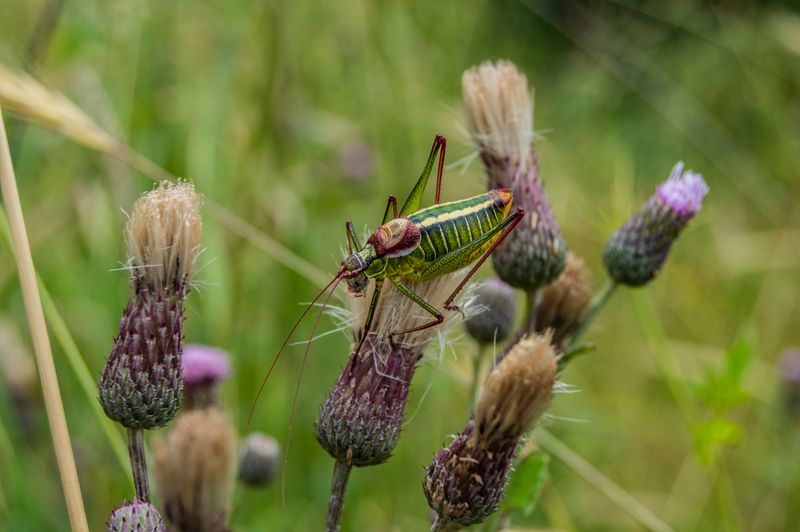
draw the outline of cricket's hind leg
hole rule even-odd
[[[474,265],[444,302],[443,306],[446,310],[459,312],[463,315],[463,311],[459,306],[451,304],[463,288],[491,254],[517,225],[524,215],[524,210],[518,207],[513,214],[506,217],[495,229],[492,234],[501,233],[488,249]],[[441,324],[444,320],[442,313],[418,295],[396,278],[390,278],[401,293],[416,303],[434,317],[434,319],[418,326],[390,333],[390,341],[394,343],[394,337],[403,334],[420,331]],[[463,252],[467,253],[470,249],[464,248]],[[491,237],[491,233],[486,236]]]
[[[434,140],[432,148],[425,166],[419,178],[402,207],[399,214],[401,217],[410,215],[420,209],[422,197],[426,188],[437,154],[439,155],[435,199],[434,204],[440,203],[441,187],[444,165],[446,146],[446,139],[442,134],[437,134]]]

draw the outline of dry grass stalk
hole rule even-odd
[[[56,131],[75,142],[106,155],[122,161],[155,181],[176,180],[175,176],[154,162],[117,140],[61,93],[48,89],[27,74],[13,72],[0,64],[0,106],[6,107],[20,117]],[[306,278],[316,285],[325,283],[330,276],[292,252],[275,240],[226,208],[210,200],[205,200],[206,211],[229,230],[247,240],[277,261]]]
[[[9,146],[1,112],[0,113],[0,185],[7,213],[19,275],[43,393],[48,421],[52,436],[54,449],[72,530],[81,532],[88,531],[88,526],[76,468],[50,344],[38,288],[36,274],[32,258],[16,183]]]

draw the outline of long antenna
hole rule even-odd
[[[342,271],[339,271],[336,275],[314,298],[305,309],[297,320],[282,344],[268,369],[267,373],[261,383],[256,396],[251,406],[247,419],[245,429],[245,433],[249,432],[250,425],[258,402],[262,394],[266,384],[277,363],[291,338],[296,331],[302,321],[320,297],[335,283],[341,279]],[[330,296],[329,294],[326,304]]]
[[[281,490],[282,506],[285,507],[285,495],[286,473],[289,456],[289,449],[292,436],[293,422],[295,413],[305,366],[310,350],[313,337],[321,317],[341,278],[338,275],[331,284],[335,281],[333,288],[328,294],[319,311],[316,317],[310,333],[309,339],[306,345],[301,363],[300,370],[292,402],[285,446],[284,459],[281,474]]]

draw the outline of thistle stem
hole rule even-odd
[[[445,531],[448,523],[437,514],[433,523],[431,527],[431,532],[441,532]]]
[[[144,448],[143,429],[134,429],[128,428],[128,447],[134,484],[136,499],[143,502],[150,502],[150,494]]]
[[[595,295],[588,311],[572,335],[569,342],[564,349],[565,355],[561,365],[565,364],[569,359],[569,352],[576,346],[579,339],[596,317],[608,301],[618,285],[616,282],[609,280],[600,292]]]
[[[478,395],[478,384],[481,366],[486,350],[486,345],[482,343],[478,345],[478,350],[475,354],[473,360],[473,370],[469,397],[471,406],[474,410]]]
[[[526,291],[526,317],[521,330],[521,336],[528,334],[534,334],[536,331],[536,311],[541,299],[541,290],[537,288]]]
[[[494,362],[495,365],[499,364],[512,347],[527,335],[535,334],[536,330],[536,313],[538,305],[541,300],[541,291],[538,287],[534,289],[526,290],[526,314],[524,319],[518,330],[501,351],[496,354]]]
[[[340,460],[336,460],[334,465],[328,509],[325,532],[338,532],[340,528],[345,492],[346,486],[352,466]]]

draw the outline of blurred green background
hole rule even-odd
[[[705,208],[678,242],[663,273],[647,289],[618,291],[587,337],[599,345],[596,352],[573,363],[561,378],[581,392],[556,396],[548,429],[676,530],[794,530],[800,515],[800,413],[788,410],[775,361],[787,347],[800,344],[800,210],[800,16],[793,2],[661,2],[417,1],[265,2],[120,0],[4,0],[0,12],[0,62],[32,72],[47,85],[64,93],[124,143],[176,174],[191,179],[206,197],[220,203],[322,270],[333,273],[344,241],[343,221],[352,218],[359,228],[377,224],[389,193],[403,196],[419,174],[435,132],[447,135],[450,164],[471,154],[461,109],[461,71],[488,58],[513,60],[535,86],[540,165],[551,202],[571,249],[586,259],[599,288],[605,280],[599,256],[605,239],[668,174],[677,159],[705,175],[711,189]],[[38,269],[94,378],[102,367],[128,294],[122,233],[126,210],[153,182],[128,167],[37,126],[6,116],[23,204]],[[224,405],[241,431],[270,357],[317,286],[207,216],[198,289],[189,297],[185,339],[225,348],[236,370],[224,389]],[[5,244],[0,254],[0,530],[66,530],[66,515],[36,381],[30,374],[31,348],[12,254]],[[442,358],[426,360],[416,377],[403,436],[390,462],[352,473],[343,530],[426,530],[427,507],[421,487],[423,469],[437,449],[462,428],[468,414],[467,388],[472,345],[462,336]],[[279,487],[236,490],[232,522],[234,530],[319,530],[323,523],[333,462],[314,440],[312,420],[347,357],[347,340],[334,334],[315,343],[298,405],[287,479],[287,505],[281,508]],[[132,494],[127,471],[121,468],[60,345],[54,340],[55,356],[91,527],[99,531],[111,509]],[[539,507],[517,527],[594,530],[639,530],[640,524],[555,458]],[[259,403],[253,426],[284,440],[301,351],[294,347],[279,366]],[[476,163],[448,168],[442,194],[449,200],[482,192],[482,168]]]

